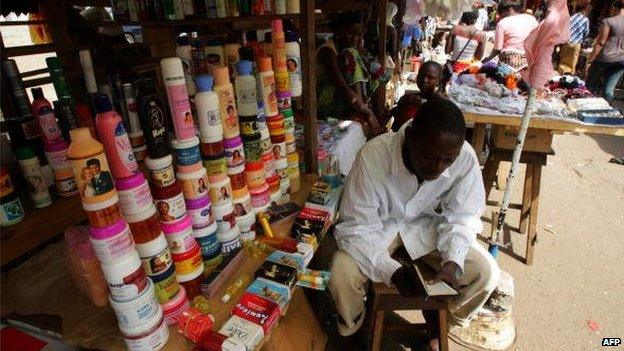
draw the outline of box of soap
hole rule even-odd
[[[259,325],[237,316],[231,316],[230,318],[218,332],[227,336],[236,342],[246,347],[247,350],[254,350],[261,342],[265,334],[263,328]]]
[[[247,289],[247,293],[248,292],[261,297],[272,301],[278,304],[280,308],[280,311],[284,311],[287,305],[291,298],[291,292],[289,288],[283,285],[261,278],[256,278]]]
[[[278,320],[280,313],[279,305],[272,301],[248,292],[246,292],[241,298],[238,304],[235,305],[232,311],[233,315],[254,323],[262,327],[265,334],[268,334],[272,327]]]

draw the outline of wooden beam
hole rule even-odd
[[[386,16],[388,0],[379,0],[379,12],[378,16],[379,34],[379,63],[383,66],[385,61],[386,49],[387,37]]]
[[[24,87],[27,88],[35,87],[47,84],[52,83],[51,75],[46,77],[39,78],[27,80],[23,80]]]
[[[42,74],[50,73],[49,72],[48,68],[42,68],[44,69],[39,69],[30,71],[22,72],[21,75],[22,78],[25,78]]]
[[[317,126],[316,122],[317,118],[316,103],[316,55],[315,32],[315,0],[303,0],[302,5],[303,23],[302,27],[303,31],[302,40],[302,68],[303,90],[303,104],[305,161],[306,167],[306,173],[317,173],[317,157],[316,153],[317,145]]]
[[[6,57],[23,56],[37,54],[55,52],[55,44],[41,44],[39,45],[34,45],[20,46],[4,48],[3,56]]]

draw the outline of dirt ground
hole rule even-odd
[[[510,273],[515,278],[516,296],[514,303],[514,313],[517,330],[517,338],[512,350],[598,350],[603,337],[624,337],[624,268],[624,239],[624,166],[606,162],[613,156],[624,157],[624,137],[573,135],[555,135],[554,142],[555,156],[550,157],[543,173],[538,222],[538,236],[533,265],[528,267],[516,258],[504,253],[500,254],[498,261],[502,269]],[[524,257],[526,237],[512,230],[511,239],[513,253]],[[510,226],[518,228],[518,211],[511,211]],[[521,197],[521,184],[516,184],[514,202],[519,204]],[[599,332],[593,332],[588,325],[588,321],[595,321],[601,326]],[[502,192],[493,191],[490,200],[502,199]],[[489,234],[490,226],[487,222],[485,232]],[[451,350],[462,350],[456,344]]]

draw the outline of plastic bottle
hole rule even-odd
[[[213,91],[218,94],[219,102],[219,114],[222,122],[224,138],[232,138],[240,135],[238,119],[238,115],[236,110],[233,86],[230,82],[229,78],[228,69],[227,67],[220,67],[213,70],[215,85]]]
[[[300,0],[286,0],[286,13],[289,14],[299,14],[300,12]]]
[[[239,7],[239,0],[227,0],[227,13],[228,17],[238,17],[240,16]]]
[[[240,59],[239,52],[239,48],[242,46],[238,42],[238,38],[234,35],[228,36],[228,43],[226,43],[224,48],[225,62],[229,69],[230,77],[236,77],[236,66]]]
[[[63,98],[53,103],[55,114],[63,134],[68,141],[69,139],[69,131],[80,127],[80,121],[76,113],[76,108],[73,99],[69,98]]]
[[[200,92],[195,96],[198,117],[199,131],[201,140],[210,142],[210,141],[222,138],[223,130],[219,113],[219,99],[217,93],[212,91],[213,85],[213,77],[209,75],[201,75],[196,78],[196,83]]]
[[[194,96],[196,92],[196,88],[193,79],[193,50],[190,44],[189,38],[186,36],[178,38],[177,42],[176,51],[176,56],[180,58],[182,61],[187,89],[189,96]]]
[[[24,178],[26,183],[28,192],[34,204],[34,208],[41,208],[49,206],[52,203],[49,191],[45,184],[39,161],[31,147],[23,147],[16,150],[16,157],[18,161]]]
[[[224,18],[228,16],[227,13],[227,8],[226,1],[228,0],[215,0],[216,4],[216,17],[219,18]]]
[[[249,275],[244,275],[226,288],[226,292],[221,299],[221,303],[226,303],[232,299],[239,295],[243,287],[249,284],[251,280]]]
[[[85,82],[86,87],[89,94],[97,93],[98,89],[97,88],[97,83],[94,72],[93,67],[91,55],[89,50],[87,49],[79,51],[79,57],[83,71]]]
[[[96,126],[99,136],[103,143],[112,174],[115,178],[120,179],[129,177],[140,171],[134,155],[127,132],[120,115],[112,109],[112,104],[104,94],[99,94],[95,96],[98,113],[96,117]]]
[[[195,11],[194,7],[193,0],[183,0],[183,7],[184,15],[186,18],[190,18],[194,16],[195,15]]]
[[[45,147],[63,141],[61,130],[56,120],[51,103],[44,97],[43,92],[41,88],[33,88],[31,91],[33,97],[32,108],[32,112],[36,119],[41,130],[42,139]]]
[[[131,137],[132,147],[139,147],[145,143],[142,130],[137,111],[136,98],[136,93],[134,87],[131,83],[123,83],[123,93],[125,102],[126,110],[128,111],[129,129],[128,133]]]
[[[71,98],[70,90],[68,85],[65,79],[65,76],[58,57],[46,57],[46,63],[49,70],[58,99],[60,100],[63,98]]]
[[[297,97],[302,95],[301,58],[300,47],[296,33],[292,31],[286,31],[286,57],[287,61],[286,63],[289,76],[289,89],[292,97]]]
[[[267,32],[264,34],[263,51],[265,56],[272,57],[273,55],[272,35],[271,32]]]
[[[174,0],[174,15],[176,20],[179,20],[184,19],[184,7],[183,0]]]
[[[266,116],[273,116],[278,113],[278,109],[276,93],[276,84],[274,74],[272,70],[271,58],[267,57],[261,57],[258,62],[259,69],[260,73],[262,93],[263,97],[263,102]]]
[[[253,65],[251,61],[243,60],[238,63],[238,75],[235,79],[235,86],[238,111],[239,115],[244,116],[255,116],[257,113],[257,90],[256,81],[253,75],[251,75]]]
[[[183,141],[192,139],[196,133],[185,81],[182,61],[176,57],[166,58],[161,60],[161,66],[167,94],[176,140]]]
[[[212,70],[218,67],[225,65],[224,56],[224,48],[221,41],[216,39],[208,41],[204,51],[206,56],[207,65],[208,69],[208,73],[213,74]]]
[[[192,69],[195,76],[204,74],[208,74],[208,68],[202,40],[197,37],[197,33],[195,32],[192,34],[193,38],[191,42]]]
[[[286,0],[276,0],[274,1],[275,5],[275,14],[280,15],[286,14]]]
[[[149,78],[142,81],[138,88],[138,105],[139,117],[146,140],[149,154],[151,159],[157,159],[171,154],[167,129],[167,111],[165,103],[154,79]]]
[[[84,127],[89,128],[91,134],[94,139],[99,139],[95,128],[94,121],[92,117],[91,110],[87,104],[83,103],[79,103],[76,107],[76,114],[80,123],[80,127]]]

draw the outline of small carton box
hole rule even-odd
[[[278,304],[282,312],[285,310],[287,305],[291,298],[291,292],[289,288],[283,285],[261,278],[256,278],[252,283],[247,289],[247,293],[248,292],[261,297],[272,301]]]
[[[255,278],[260,277],[274,282],[283,285],[292,290],[296,284],[297,278],[297,272],[295,268],[278,263],[267,261],[265,261],[255,273]]]
[[[271,329],[278,319],[280,315],[279,305],[272,301],[248,292],[246,292],[232,310],[233,315],[254,323],[262,327],[265,335],[268,334]]]
[[[300,273],[304,271],[306,267],[305,260],[303,256],[297,253],[290,253],[283,251],[279,250],[275,250],[268,256],[266,260],[271,262],[283,264],[294,268]]]
[[[249,351],[254,350],[261,342],[265,334],[262,327],[245,319],[235,316],[231,316],[230,318],[219,331],[219,333],[223,334],[234,340],[236,342],[243,345]]]

